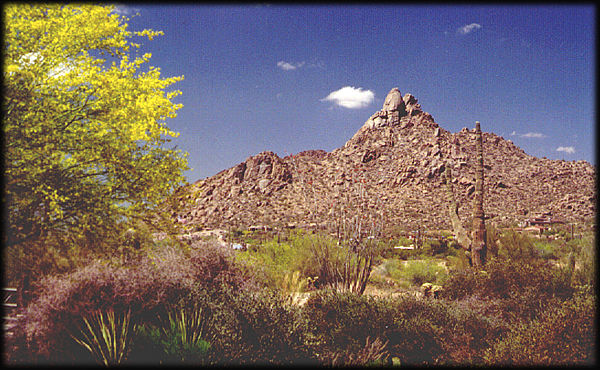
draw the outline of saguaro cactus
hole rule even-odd
[[[458,216],[458,206],[454,198],[451,182],[450,166],[446,166],[445,175],[446,188],[449,206],[449,214],[454,232],[455,237],[459,245],[470,252],[471,263],[476,267],[484,266],[487,249],[486,244],[486,236],[485,217],[483,209],[484,174],[483,159],[483,144],[482,135],[479,122],[477,120],[475,130],[477,151],[475,189],[473,203],[473,217],[471,235],[471,239],[462,225]]]
[[[480,266],[484,264],[487,250],[486,245],[486,236],[485,217],[483,207],[484,172],[483,163],[483,146],[482,133],[480,127],[480,122],[476,121],[475,133],[476,137],[477,157],[476,168],[475,189],[473,203],[473,214],[472,237],[471,251],[472,255],[472,262],[474,266]]]

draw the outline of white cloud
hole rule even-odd
[[[465,35],[475,30],[482,28],[482,27],[480,24],[476,23],[470,23],[472,24],[465,25],[457,30],[461,34]]]
[[[510,136],[517,136],[523,138],[545,138],[548,136],[544,134],[537,132],[530,132],[523,134],[517,134],[516,131],[513,130],[510,134]]]
[[[323,101],[331,101],[340,106],[351,109],[356,109],[365,107],[372,103],[374,99],[374,93],[369,90],[364,90],[361,88],[356,88],[347,86],[332,92],[326,97],[320,100]]]
[[[299,62],[294,64],[283,61],[279,61],[277,64],[278,67],[285,71],[294,70],[303,66],[304,66],[305,62]]]
[[[541,133],[535,132],[529,132],[524,134],[519,135],[520,137],[527,138],[544,138],[547,136]]]
[[[136,14],[137,13],[139,13],[140,9],[134,7],[128,6],[121,4],[113,4],[114,7],[113,12],[121,16],[129,17]]]
[[[565,152],[571,154],[573,154],[575,152],[575,148],[571,146],[567,147],[566,147],[561,146],[557,148],[556,151],[561,152]]]

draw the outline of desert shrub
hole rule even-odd
[[[486,264],[485,270],[468,269],[454,272],[446,281],[441,296],[452,299],[459,299],[471,296],[489,299],[496,299],[502,301],[501,310],[506,320],[521,320],[534,318],[546,305],[558,300],[568,299],[575,291],[570,282],[570,273],[565,269],[556,268],[543,261],[505,261],[494,259]]]
[[[278,286],[280,282],[288,272],[293,270],[296,266],[299,255],[298,250],[288,243],[280,243],[275,238],[262,244],[254,245],[246,251],[237,255],[237,259],[247,265],[264,285],[274,288]]]
[[[515,293],[531,287],[543,295],[555,295],[567,297],[574,292],[570,285],[564,270],[555,267],[543,261],[510,261],[494,259],[485,264],[485,270],[468,269],[461,271],[457,271],[450,275],[446,282],[444,297],[455,299],[470,295],[474,295],[497,298],[509,298]]]
[[[397,280],[398,275],[399,277],[402,262],[396,258],[390,258],[384,260],[378,265],[374,268],[369,280],[370,284],[385,288],[393,287],[397,285],[406,288],[410,285],[406,282]]]
[[[395,285],[405,288],[414,287],[418,287],[427,282],[438,284],[443,284],[447,276],[447,273],[444,267],[437,264],[436,260],[427,260],[423,261],[419,260],[400,261],[399,259],[393,258],[384,261],[380,264],[371,276],[371,282],[384,286],[387,282],[391,282]]]
[[[335,352],[356,352],[363,348],[368,337],[373,338],[379,337],[383,340],[386,336],[386,328],[393,322],[395,314],[393,307],[388,301],[367,296],[361,296],[347,292],[342,293],[332,290],[314,292],[303,307],[303,312],[308,321],[308,326],[311,330],[312,341],[311,345],[318,356],[323,359],[330,359]]]
[[[535,241],[534,244],[540,258],[545,259],[555,259],[558,257],[556,251],[555,252],[556,247],[554,243],[552,243],[544,241]]]
[[[334,353],[328,354],[322,359],[323,363],[330,366],[365,366],[384,365],[389,363],[389,353],[386,349],[388,342],[389,341],[383,342],[378,337],[371,341],[370,337],[367,337],[364,347],[356,351],[338,351]]]
[[[198,285],[207,287],[226,284],[237,289],[252,283],[248,276],[244,276],[234,263],[228,251],[216,245],[202,244],[191,249],[189,257],[182,250],[175,248],[167,248],[158,254],[138,260],[135,264],[124,266],[103,262],[98,260],[69,274],[45,277],[41,282],[35,299],[26,309],[17,341],[28,356],[20,360],[25,362],[74,363],[82,359],[89,360],[89,356],[82,355],[71,335],[79,333],[81,327],[85,324],[83,318],[96,311],[131,312],[131,319],[134,324],[153,321],[158,316],[165,313],[167,303],[177,302],[195,290]]]
[[[512,328],[511,332],[489,348],[485,356],[488,363],[494,365],[517,365],[521,366],[536,365],[590,365],[595,363],[596,338],[595,315],[595,297],[590,294],[581,296],[578,295],[559,304],[547,306],[539,318],[530,322],[520,323]]]
[[[335,239],[326,235],[318,234],[309,234],[299,233],[291,238],[291,242],[295,249],[299,251],[299,257],[296,261],[301,264],[295,266],[302,272],[302,276],[306,278],[316,278],[315,286],[321,288],[337,280],[335,271],[342,267],[347,256],[347,250],[343,245],[339,245]]]
[[[575,252],[576,265],[580,267],[579,269],[576,268],[574,272],[573,282],[578,285],[586,285],[593,289],[596,287],[596,251],[595,247],[596,245],[593,237],[589,236],[583,238],[575,245],[580,247]]]
[[[495,307],[490,307],[489,303],[481,300],[451,301],[436,299],[422,299],[412,296],[403,296],[395,300],[395,305],[400,314],[406,321],[405,330],[411,334],[412,342],[404,343],[395,352],[391,346],[390,350],[391,356],[397,356],[403,363],[418,364],[483,364],[482,352],[507,330],[507,324],[496,316]],[[390,337],[390,345],[395,341]]]
[[[412,260],[414,261],[409,261],[400,268],[394,277],[408,281],[415,286],[419,286],[427,282],[439,284],[443,284],[447,276],[446,269],[442,266],[438,265],[436,260]]]
[[[359,353],[363,350],[368,338],[379,338],[383,342],[387,342],[386,350],[390,358],[395,357],[405,364],[432,363],[440,350],[438,328],[432,325],[430,321],[419,314],[405,313],[396,306],[396,302],[390,299],[361,296],[349,293],[341,293],[333,291],[314,293],[304,307],[305,313],[309,320],[309,327],[313,329],[314,340],[313,345],[314,350],[325,363],[331,361],[336,355],[350,360],[348,354],[353,353]]]
[[[458,271],[463,271],[470,267],[470,262],[468,257],[466,251],[456,244],[451,246],[449,249],[450,252],[446,258],[448,262],[447,266],[451,272]]]
[[[273,289],[279,288],[287,275],[299,270],[300,278],[315,280],[317,286],[328,280],[325,272],[315,253],[316,249],[326,251],[331,260],[336,264],[341,264],[343,258],[342,251],[332,239],[317,235],[307,234],[299,231],[288,236],[284,242],[274,238],[266,242],[249,247],[247,251],[238,254],[237,259],[247,267],[263,285]]]
[[[539,258],[539,252],[535,246],[532,238],[525,234],[521,234],[511,229],[502,233],[499,237],[496,243],[497,247],[497,255],[499,259],[514,261],[530,261]]]
[[[332,291],[314,293],[303,308],[313,338],[311,346],[320,359],[326,363],[332,362],[333,357],[352,365],[351,353],[362,353],[369,338],[379,338],[381,344],[387,343],[386,348],[379,347],[380,359],[386,358],[402,365],[414,365],[458,362],[471,363],[481,362],[481,352],[497,338],[502,330],[501,322],[481,315],[476,311],[452,302],[407,296],[396,298],[381,298],[360,296]]]
[[[443,239],[429,239],[424,242],[423,248],[429,256],[440,255],[446,254],[449,249],[447,241]]]
[[[211,362],[218,364],[290,364],[307,363],[312,361],[310,353],[305,345],[307,332],[306,323],[295,308],[286,304],[278,292],[266,289],[254,290],[234,290],[226,287],[219,298],[220,316],[213,325],[214,334],[211,343],[214,347],[212,351]]]

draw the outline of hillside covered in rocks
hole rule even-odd
[[[171,215],[180,222],[196,230],[234,227],[247,228],[253,225],[284,227],[324,225],[333,221],[358,215],[378,220],[386,226],[437,228],[451,228],[447,210],[448,201],[443,185],[443,171],[450,170],[454,195],[459,205],[459,214],[464,224],[470,220],[475,179],[475,144],[474,129],[463,128],[460,132],[452,133],[439,126],[411,94],[402,95],[395,87],[388,94],[381,110],[374,113],[344,146],[330,152],[310,150],[281,158],[273,152],[262,152],[229,169],[180,189],[175,194],[176,209],[170,209]],[[595,216],[595,167],[585,161],[552,160],[530,156],[510,141],[493,133],[483,132],[483,144],[485,177],[484,184],[484,207],[487,219],[500,226],[508,226],[543,213],[568,222],[592,221]]]

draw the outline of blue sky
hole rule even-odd
[[[116,12],[130,17],[129,30],[155,29],[163,31],[165,35],[142,43],[142,52],[152,52],[150,64],[159,67],[165,77],[184,75],[185,79],[173,86],[183,92],[176,101],[185,105],[168,125],[182,135],[172,143],[188,153],[191,170],[185,173],[190,182],[213,175],[265,150],[273,151],[281,156],[310,149],[334,150],[344,144],[382,104],[388,90],[397,86],[402,94],[411,93],[440,126],[454,133],[480,120],[483,131],[493,132],[511,140],[528,154],[552,159],[585,160],[595,164],[595,9],[592,5],[512,6],[462,6],[270,5],[149,5],[124,3],[117,6]]]

